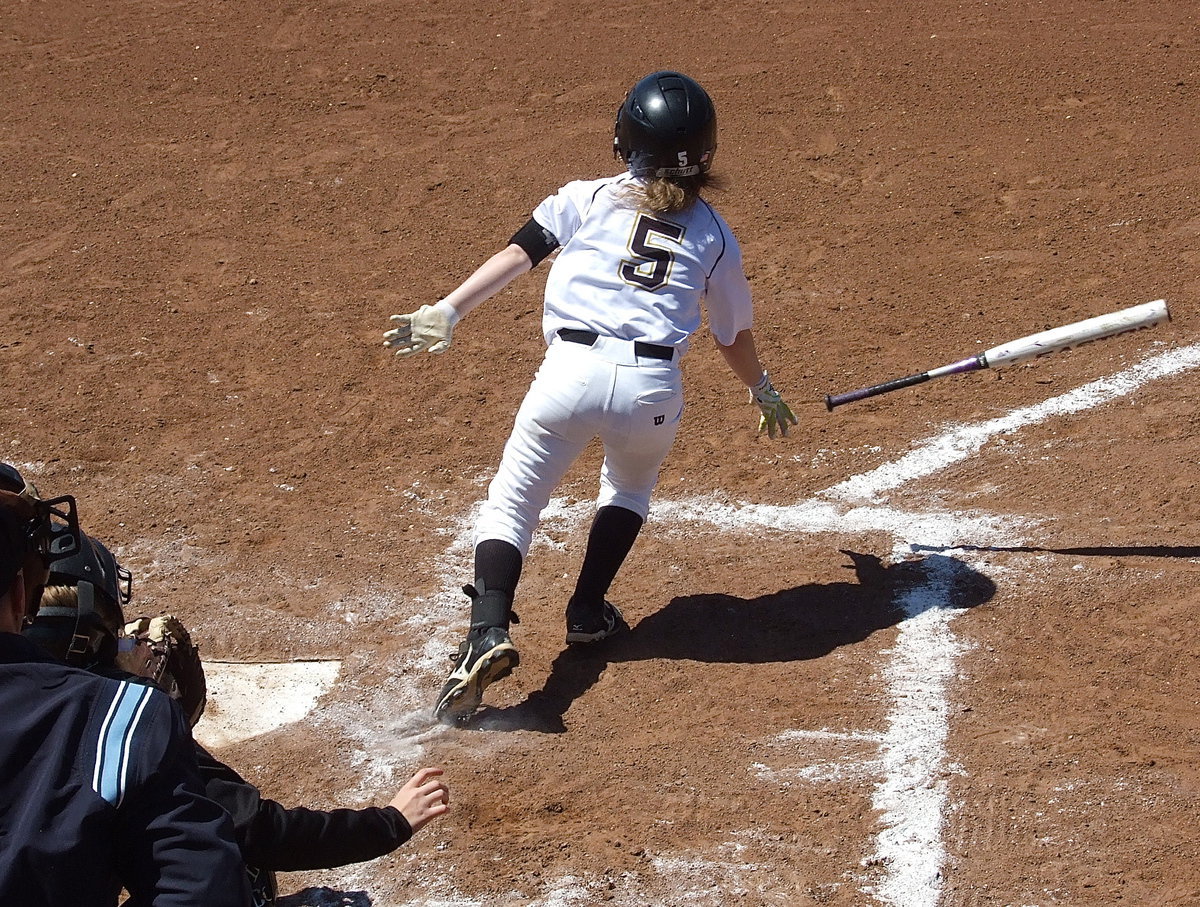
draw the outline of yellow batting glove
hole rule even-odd
[[[750,388],[751,399],[761,410],[758,432],[767,431],[770,438],[774,438],[777,430],[784,436],[788,434],[789,425],[797,425],[797,420],[790,408],[770,382],[768,375],[765,370],[759,383]]]

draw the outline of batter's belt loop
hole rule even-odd
[[[675,347],[648,343],[641,341],[633,341],[635,355],[669,361],[674,358]],[[597,341],[599,335],[595,332],[578,329],[561,328],[557,333],[559,337],[565,341],[591,346]]]

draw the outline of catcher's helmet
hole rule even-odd
[[[614,138],[614,154],[623,160],[635,176],[689,177],[708,171],[717,147],[715,109],[707,92],[693,79],[675,71],[659,71],[644,77],[635,84],[618,110]]]
[[[108,603],[120,607],[130,601],[132,588],[132,573],[120,565],[106,546],[93,537],[81,533],[82,543],[75,554],[52,561],[47,585],[77,586],[86,582],[104,596]],[[57,546],[52,544],[52,553]]]
[[[63,603],[42,605],[33,623],[22,632],[57,658],[77,667],[88,668],[111,663],[117,652],[117,637],[124,622],[122,607],[131,598],[132,574],[120,566],[109,550],[99,541],[81,533],[81,543],[75,553],[53,561],[47,583],[49,587],[67,587],[75,589],[74,604]],[[63,545],[59,540],[51,544],[52,557]]]

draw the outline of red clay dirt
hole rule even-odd
[[[136,572],[135,609],[179,613],[214,660],[345,658],[342,679],[307,720],[219,753],[280,801],[322,806],[382,803],[420,763],[444,766],[454,809],[392,856],[346,870],[282,875],[286,905],[1026,905],[1200,905],[1200,706],[1198,458],[1200,439],[1192,363],[1104,402],[995,433],[970,454],[859,503],[947,522],[985,514],[993,533],[964,529],[949,541],[862,522],[827,489],[893,462],[959,427],[1002,419],[1162,356],[1194,357],[1197,329],[1200,42],[1194,3],[1055,0],[678,4],[447,3],[13,2],[0,9],[0,357],[6,400],[2,453],[49,492],[76,494],[84,523]],[[542,267],[464,320],[445,356],[396,361],[380,345],[388,316],[436,300],[507,239],[540,200],[566,181],[614,172],[608,142],[616,105],[636,77],[669,66],[698,77],[718,104],[723,190],[712,197],[740,238],[756,299],[759,348],[801,423],[786,440],[755,437],[756,413],[702,332],[684,363],[689,407],[644,534],[612,591],[634,633],[593,654],[564,653],[562,611],[579,557],[600,455],[591,449],[572,471],[521,582],[518,672],[487,692],[488,708],[470,729],[440,729],[427,716],[465,622],[469,522],[539,358]],[[889,846],[881,787],[895,768],[877,744],[902,693],[889,672],[906,630],[905,596],[937,567],[950,569],[955,651],[945,689],[934,837]],[[948,378],[826,413],[822,396],[946,364],[1017,336],[1158,298],[1170,301],[1172,323],[1003,371]],[[787,522],[815,500],[844,509],[820,532]],[[779,507],[777,524],[734,525],[741,504]],[[713,504],[714,523],[665,506],[690,500]]]

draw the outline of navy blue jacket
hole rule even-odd
[[[121,885],[131,893],[126,907],[241,907],[250,903],[245,874],[229,814],[203,795],[191,735],[182,714],[165,693],[143,685],[104,678],[54,661],[33,643],[16,634],[0,633],[0,904],[27,907],[116,907]]]

